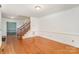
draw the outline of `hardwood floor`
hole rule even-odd
[[[4,47],[4,51],[0,51],[1,54],[78,54],[79,52],[79,48],[77,48],[64,44],[51,40],[41,37],[37,36],[37,37],[30,38],[21,40],[19,40],[14,36],[8,36],[7,38],[7,42],[5,46]]]

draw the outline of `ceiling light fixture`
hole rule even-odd
[[[41,6],[35,6],[36,11],[37,10],[40,10],[41,8]]]
[[[9,18],[13,19],[16,17],[12,16]]]

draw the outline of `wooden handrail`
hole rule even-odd
[[[24,24],[19,28],[16,30],[18,31],[22,29],[30,24],[30,22]]]
[[[27,31],[28,33],[28,31],[30,28],[30,22],[24,24],[19,28],[17,30],[17,35],[21,35],[21,36],[25,34]]]

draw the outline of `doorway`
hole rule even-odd
[[[7,22],[7,35],[16,35],[16,22]]]

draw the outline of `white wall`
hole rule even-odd
[[[32,30],[30,31],[38,31],[39,29],[39,27],[38,20],[39,22],[38,18],[34,17],[31,17],[31,28]]]
[[[42,18],[41,18],[39,23],[40,27],[40,29],[39,27],[40,31],[48,31],[55,32],[64,33],[71,34],[75,34],[79,35],[79,7],[75,8],[73,8],[73,9],[61,12],[49,15]]]
[[[2,28],[3,26],[2,31],[2,35],[5,36],[7,35],[7,22],[16,22],[17,26],[18,29],[20,26],[24,24],[25,20],[21,19],[22,20],[18,19],[12,19],[2,18]]]
[[[39,35],[40,36],[41,36],[49,38],[52,40],[53,40],[63,43],[71,45],[79,48],[79,7],[75,8],[68,10],[53,14],[45,16],[45,17],[40,18],[39,23],[39,33],[38,31]]]

